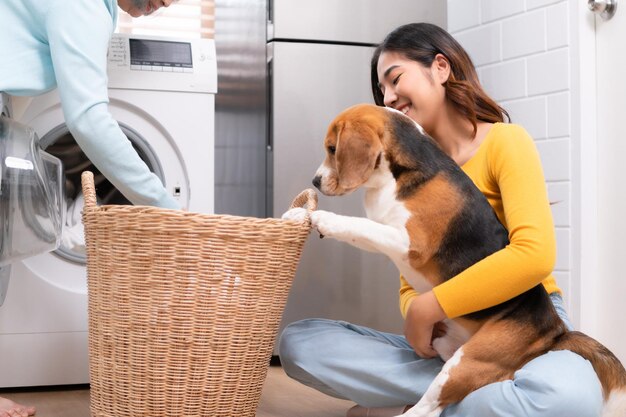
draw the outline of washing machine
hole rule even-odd
[[[61,246],[57,250],[13,264],[5,301],[0,308],[0,387],[21,387],[88,383],[87,316],[87,296],[84,242],[76,234],[81,225],[66,223],[80,216],[80,173],[85,170],[94,170],[99,201],[103,204],[128,204],[127,200],[101,175],[77,145],[65,124],[57,91],[53,91],[31,99],[15,118],[36,130],[44,149],[62,160],[65,173],[65,194],[68,210]],[[217,90],[217,74],[214,41],[205,39],[181,40],[150,36],[115,34],[110,42],[108,61],[110,111],[141,157],[185,210],[212,214],[214,205],[214,97]]]

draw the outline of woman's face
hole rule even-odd
[[[393,52],[383,52],[379,57],[377,69],[379,86],[384,97],[385,106],[393,108],[402,112],[418,123],[429,133],[434,131],[438,118],[445,105],[445,88],[443,84],[449,77],[449,66],[446,60],[440,54],[435,60],[430,68],[424,66],[418,62],[409,59],[401,53]]]
[[[120,8],[133,17],[138,17],[148,15],[152,13],[162,7],[167,7],[175,0],[118,0],[118,4]]]

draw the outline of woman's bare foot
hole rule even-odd
[[[0,397],[0,417],[24,417],[33,416],[35,413],[35,407],[29,406],[25,406],[14,402],[6,398]]]

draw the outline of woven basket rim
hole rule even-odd
[[[225,220],[240,221],[244,221],[263,224],[271,223],[286,225],[300,225],[304,222],[298,220],[274,218],[272,217],[264,218],[226,214],[215,214],[185,211],[184,210],[161,208],[152,206],[134,205],[101,205],[94,207],[84,207],[84,215],[112,215],[116,216],[123,215],[151,214],[158,215],[162,215],[170,219],[179,218],[186,221],[190,220],[205,221]]]
[[[271,217],[265,218],[261,218],[249,216],[241,216],[229,214],[214,214],[194,212],[177,209],[172,209],[142,205],[97,205],[96,198],[94,178],[93,173],[89,171],[83,171],[81,175],[82,189],[85,200],[85,204],[83,208],[83,216],[95,214],[111,214],[115,215],[128,214],[134,215],[141,214],[149,214],[165,216],[167,219],[178,218],[185,220],[206,221],[224,220],[239,221],[243,221],[261,224],[294,225],[305,225],[310,228],[310,214],[317,209],[317,193],[312,189],[305,189],[294,198],[289,208],[295,208],[297,207],[306,208],[307,212],[305,218],[301,220],[281,219]]]

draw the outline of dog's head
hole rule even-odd
[[[354,106],[342,112],[333,120],[328,129],[324,142],[326,153],[326,158],[318,169],[312,183],[323,193],[327,195],[342,195],[353,191],[368,181],[372,174],[379,165],[383,157],[383,136],[385,132],[385,109],[372,105],[363,104]]]

